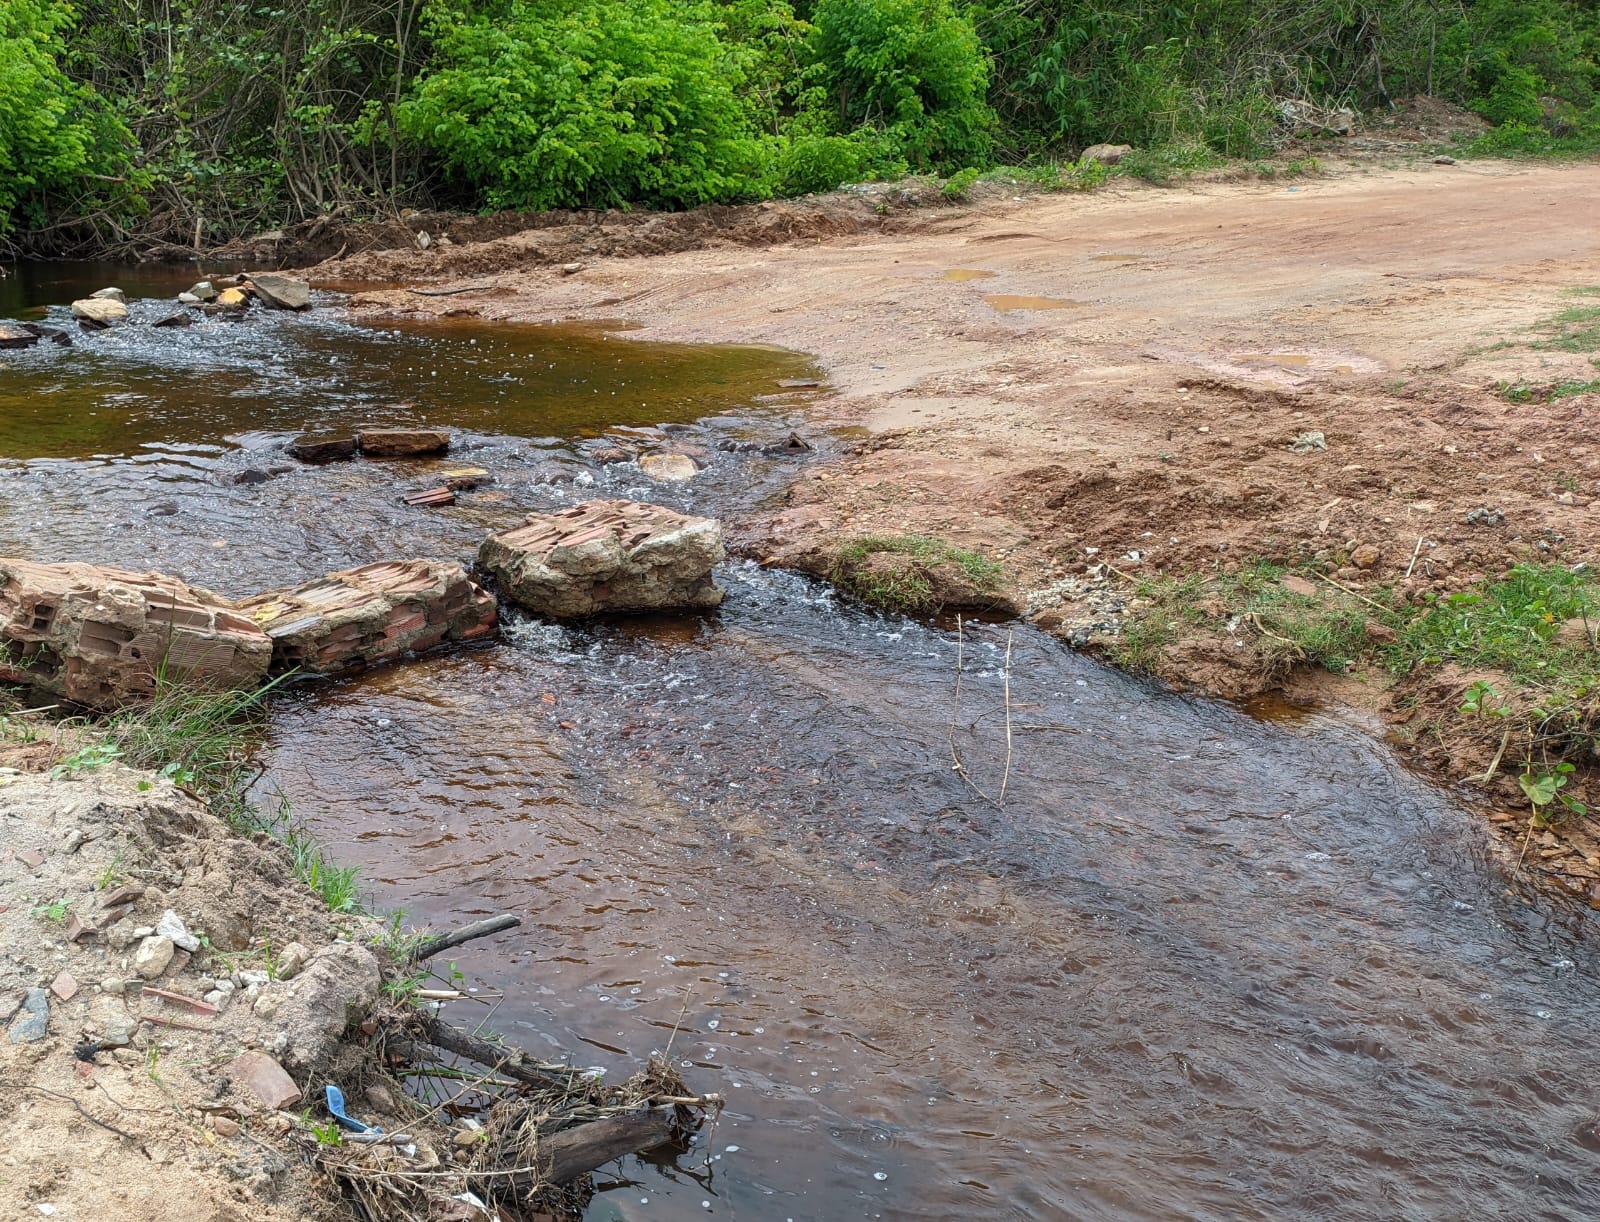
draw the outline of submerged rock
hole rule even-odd
[[[191,326],[195,320],[187,310],[179,310],[155,321],[152,326],[159,328],[184,327]]]
[[[250,273],[247,282],[261,300],[274,309],[301,310],[310,305],[310,287],[307,282],[274,273]]]
[[[277,673],[340,674],[429,649],[444,643],[475,640],[492,632],[498,620],[495,599],[475,585],[458,563],[421,559],[370,565],[334,573],[291,590],[260,595],[236,604],[272,642],[272,669]]]
[[[272,640],[215,594],[167,577],[83,564],[44,564],[0,558],[0,681],[25,684],[92,708],[109,709],[150,694],[159,667],[183,681],[215,688],[249,688],[264,680],[272,654]]]
[[[285,449],[288,456],[307,463],[320,463],[353,458],[358,450],[358,439],[353,435],[319,434],[304,434],[294,439]]]
[[[423,456],[447,452],[451,441],[448,431],[436,429],[364,429],[358,434],[361,453],[375,457]]]
[[[598,499],[557,513],[530,516],[524,525],[487,538],[480,547],[479,562],[494,575],[509,598],[532,611],[559,618],[620,611],[717,607],[724,593],[712,580],[711,569],[725,557],[721,526],[714,520],[683,515],[655,505]]]
[[[699,466],[691,456],[679,453],[658,453],[645,455],[639,459],[639,466],[645,475],[658,482],[672,483],[689,482],[699,473]]]

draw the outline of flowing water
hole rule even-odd
[[[525,1043],[619,1069],[667,1049],[695,1087],[729,1095],[725,1117],[689,1154],[608,1174],[590,1217],[640,1219],[1111,1219],[1580,1218],[1600,1208],[1600,986],[1588,912],[1510,895],[1472,815],[1394,765],[1383,746],[1327,717],[1261,720],[1229,705],[1172,696],[1098,666],[1026,627],[928,625],[865,613],[809,580],[733,561],[721,612],[557,627],[512,613],[497,644],[293,691],[273,707],[268,775],[344,860],[363,864],[375,900],[440,927],[513,910],[523,929],[459,951],[456,963],[484,1000],[450,1008],[495,1023]],[[0,553],[160,567],[236,594],[390,554],[469,556],[478,537],[529,509],[598,494],[645,496],[716,513],[748,506],[793,475],[793,462],[727,449],[783,438],[785,402],[764,396],[805,362],[763,350],[664,351],[589,332],[474,326],[361,330],[323,313],[161,333],[114,332],[0,361]],[[272,461],[289,427],[377,411],[402,398],[412,414],[465,429],[465,459],[496,470],[499,484],[444,512],[397,506],[395,486],[428,478],[428,464],[341,463],[236,487],[230,475]],[[666,493],[628,464],[594,467],[578,434],[656,438],[649,424],[713,413],[688,434],[712,459],[695,483]],[[90,411],[125,419],[125,430],[82,426]],[[48,394],[71,411],[16,416]]]

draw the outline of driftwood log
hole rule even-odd
[[[423,940],[419,943],[415,952],[415,959],[420,962],[428,959],[444,951],[473,940],[520,926],[521,918],[512,914],[504,914],[470,924],[452,932]]]
[[[619,1158],[659,1147],[674,1139],[674,1106],[644,1106],[638,1110],[604,1118],[567,1129],[541,1140],[539,1147],[540,1173],[520,1177],[514,1181],[517,1192],[528,1192],[539,1186],[539,1181],[563,1187],[583,1175]]]

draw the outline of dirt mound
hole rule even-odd
[[[591,212],[503,213],[488,217],[421,213],[393,223],[330,224],[312,232],[316,222],[289,232],[283,241],[250,246],[246,257],[270,258],[285,266],[302,266],[319,283],[437,279],[579,262],[587,259],[655,255],[730,247],[755,247],[892,231],[906,224],[902,211],[934,205],[942,198],[924,183],[885,185],[801,199],[741,206],[709,205],[677,213],[607,211]],[[419,245],[419,235],[426,233],[426,249]]]

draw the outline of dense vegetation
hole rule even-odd
[[[1100,140],[1254,158],[1274,147],[1284,98],[1371,110],[1412,94],[1432,94],[1472,109],[1498,126],[1483,142],[1492,150],[1550,152],[1600,140],[1596,58],[1600,16],[1592,0],[1169,0],[430,0],[0,0],[0,232],[41,245],[112,243],[133,234],[189,246],[342,209],[353,214],[429,204],[467,207],[679,206],[808,192],[868,178],[1067,159]]]

